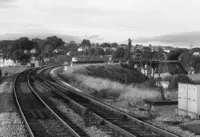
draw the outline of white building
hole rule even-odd
[[[78,50],[79,52],[84,51],[85,51],[85,48],[83,47],[79,47]]]
[[[1,57],[0,62],[0,67],[14,66],[18,66],[17,65],[13,60],[9,59],[2,59]]]
[[[193,55],[195,56],[199,56],[200,54],[199,52],[194,52]]]

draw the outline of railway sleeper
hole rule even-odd
[[[112,114],[104,115],[106,114],[101,114],[103,118],[104,116],[105,119],[116,120],[114,119],[119,120],[123,120],[123,117],[117,116]]]
[[[102,114],[106,116],[113,116],[111,117],[115,116],[119,116],[119,115],[114,113],[100,110],[95,110],[97,113]]]
[[[40,110],[37,109],[35,110],[36,114],[40,117],[38,118],[45,119],[45,117]]]
[[[30,111],[31,116],[35,119],[38,119],[38,117],[33,109],[32,111]]]
[[[70,133],[67,134],[66,132],[59,132],[55,135],[58,136],[64,137],[69,136]]]
[[[108,117],[104,119],[109,120],[113,120],[111,121],[121,120],[121,118],[113,117]]]

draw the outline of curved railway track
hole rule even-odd
[[[23,119],[28,132],[28,136],[35,137],[58,137],[62,136],[73,137],[80,137],[83,135],[77,133],[61,118],[42,100],[39,96],[30,86],[30,84],[28,80],[28,76],[30,72],[30,70],[21,73],[17,75],[15,79],[13,84],[14,88],[14,95],[20,112]]]
[[[65,86],[57,80],[56,80],[49,75],[49,71],[53,68],[46,68],[48,69],[43,69],[42,74],[46,73],[45,74],[45,75],[46,76],[42,75],[43,78],[39,77],[42,79],[58,94],[65,97],[66,100],[75,106],[75,107],[80,109],[82,113],[87,114],[93,119],[97,119],[101,122],[100,123],[106,126],[111,129],[119,135],[124,135],[130,137],[178,137],[178,136],[174,134],[157,127],[154,126],[127,114],[109,105],[105,104],[93,97],[89,95],[80,92],[70,86],[66,87],[66,84]]]

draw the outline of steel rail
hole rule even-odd
[[[121,128],[105,119],[101,116],[93,112],[92,113],[93,115],[100,120],[104,121],[105,122],[111,127],[114,129],[116,129],[124,135],[130,137],[138,137]],[[63,98],[67,100],[72,103],[72,104],[77,106],[82,109],[82,112],[86,111],[88,108],[83,106],[75,101],[68,97],[62,93],[60,92],[55,88],[47,82],[45,81],[47,80],[43,79],[50,88],[55,89],[51,92],[54,92],[59,95]],[[37,77],[42,79],[42,77],[37,76]]]
[[[37,93],[33,88],[30,83],[30,77],[29,79],[30,75],[30,72],[27,76],[28,79],[27,80],[29,86],[31,90],[37,97],[46,107],[46,109],[47,107],[49,111],[50,110],[53,115],[68,129],[69,129],[70,133],[74,135],[76,137],[82,137],[77,133],[75,132],[77,131],[75,131],[61,118],[49,107],[50,106],[46,104],[44,100],[43,102],[43,100]]]
[[[160,128],[152,125],[148,123],[147,123],[127,114],[126,113],[111,106],[104,103],[103,103],[95,98],[86,94],[79,91],[77,91],[77,89],[72,87],[71,85],[67,84],[68,87],[64,86],[60,81],[53,79],[59,83],[60,84],[53,83],[47,80],[44,80],[48,82],[46,83],[50,83],[53,84],[57,86],[62,86],[65,90],[66,88],[75,94],[83,97],[94,102],[100,106],[102,106],[106,108],[108,108],[114,112],[116,112],[123,115],[128,118],[136,122],[137,124],[142,125],[146,128],[159,134],[161,134],[168,137],[178,137],[178,135],[176,135],[170,132]],[[52,69],[53,68],[48,68],[43,70],[44,71],[48,69]],[[53,77],[50,75],[49,73],[49,77]]]
[[[16,82],[18,78],[21,74],[25,73],[26,72],[22,72],[18,74],[17,75],[14,79],[13,84],[12,83],[13,87],[14,97],[20,112],[22,118],[28,131],[30,136],[33,137],[34,137],[34,135],[27,121],[27,118],[25,116],[20,104],[19,101],[18,97],[16,93]]]

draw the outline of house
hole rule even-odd
[[[151,51],[157,51],[158,52],[159,51],[159,47],[157,46],[152,46],[151,49]]]
[[[116,51],[117,49],[117,47],[112,47],[111,50]]]
[[[168,53],[173,50],[175,50],[177,49],[169,46],[165,46],[167,47],[162,47],[163,51],[167,53]]]
[[[133,53],[134,53],[135,46],[132,46],[130,51]]]
[[[44,59],[45,63],[46,62],[50,60],[50,58],[46,57]]]
[[[69,56],[71,56],[69,55],[73,52],[69,51],[71,52],[67,52],[66,55]]]
[[[78,50],[79,52],[87,50],[85,48],[81,46],[81,47],[78,48]]]
[[[27,54],[29,51],[28,50],[24,50],[24,54]]]
[[[12,60],[10,59],[2,59],[1,57],[0,62],[0,67],[14,66],[18,65]]]
[[[109,47],[105,47],[101,49],[105,50],[104,51],[104,52],[108,49],[112,49]]]
[[[36,49],[31,49],[30,52],[31,53],[33,54],[36,53]]]
[[[142,50],[145,51],[151,51],[151,48],[147,47],[144,46]]]
[[[61,53],[65,50],[64,47],[65,46],[61,46],[57,47],[57,48],[53,50],[53,53]]]
[[[58,49],[54,49],[53,52],[54,53],[58,53]]]
[[[196,56],[200,56],[200,52],[193,52],[193,55]]]
[[[138,45],[138,43],[135,47],[136,52],[138,50],[142,51],[143,50],[143,46],[142,45]]]

